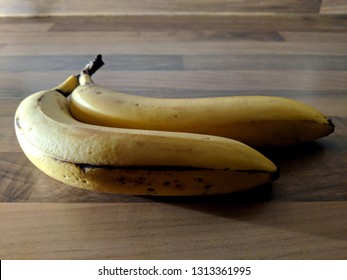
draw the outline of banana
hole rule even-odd
[[[79,80],[81,85],[72,92],[69,106],[72,114],[77,120],[87,123],[112,127],[155,130],[185,132],[214,135],[231,138],[242,142],[255,148],[271,148],[288,146],[317,139],[328,135],[334,131],[334,125],[323,113],[310,106],[292,99],[272,96],[245,96],[198,98],[158,98],[138,96],[116,92],[94,84],[87,74]]]
[[[70,114],[68,95],[76,86],[77,76],[73,76],[56,88],[39,92],[31,95],[22,101],[18,107],[15,116],[15,130],[20,146],[30,161],[39,169],[53,178],[69,185],[81,188],[103,192],[138,195],[162,195],[179,196],[221,194],[242,191],[275,180],[278,176],[277,168],[271,161],[254,149],[240,142],[222,137],[190,133],[106,127],[79,122]],[[79,92],[85,90],[95,92],[96,88],[90,84],[79,88]],[[89,79],[88,74],[81,74],[80,80]]]

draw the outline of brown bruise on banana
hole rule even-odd
[[[171,166],[164,167],[152,166],[133,166],[129,167],[123,166],[119,167],[115,166],[102,166],[68,162],[57,159],[45,158],[39,165],[47,167],[43,171],[48,175],[66,184],[85,189],[101,192],[135,195],[182,196],[208,195],[237,192],[246,190],[258,185],[271,182],[278,176],[273,173],[254,171],[221,170],[205,169],[191,167]]]
[[[20,117],[18,116],[16,116],[15,120],[15,124],[17,128],[21,130],[22,128],[21,124],[20,123]]]

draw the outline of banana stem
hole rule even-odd
[[[99,69],[105,64],[102,59],[102,54],[98,54],[94,60],[89,62],[81,72],[80,74],[74,75],[69,77],[62,83],[55,88],[55,90],[62,94],[62,95],[66,97],[69,96],[74,89],[79,86],[80,82],[79,84],[80,77],[84,75],[88,75],[89,78]]]
[[[90,61],[85,67],[82,71],[82,73],[87,74],[90,76],[91,76],[99,69],[105,64],[102,59],[102,55],[100,54],[98,54],[94,60],[95,61]]]

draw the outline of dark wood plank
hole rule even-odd
[[[101,21],[98,17],[74,17],[67,21],[58,17],[50,18],[48,22],[55,23],[49,31],[72,31],[76,32],[85,31],[118,31],[161,30],[227,30],[233,32],[255,32],[302,31],[346,32],[347,28],[347,18],[343,15],[316,15],[312,14],[304,15],[290,14],[278,15],[266,15],[262,16],[248,15],[239,16],[235,15],[221,16],[208,16],[208,17],[196,15],[190,16],[177,16],[173,17],[161,16],[157,16],[103,17]],[[10,19],[4,19],[4,21],[10,21]],[[46,21],[49,19],[42,19]]]
[[[342,71],[347,70],[347,56],[311,55],[235,55],[187,55],[183,57],[184,67],[187,70],[260,70],[305,70],[314,71],[327,70]]]
[[[214,92],[223,91],[285,91],[289,90],[300,91],[343,91],[347,88],[346,71],[325,71],[285,70],[281,71],[273,70],[264,70],[260,71],[252,70],[245,70],[235,71],[231,70],[219,71],[120,71],[110,71],[98,72],[94,78],[95,82],[115,90],[123,90],[130,88],[139,90],[160,89],[164,88],[184,91],[199,90],[209,91],[212,96]],[[18,83],[18,74],[14,73],[0,74],[3,79],[3,89],[10,88],[9,94],[7,90],[3,90],[3,94],[10,95],[12,91],[16,96],[25,96],[43,89],[52,88],[62,81],[68,76],[76,73],[69,71],[55,71],[43,72],[28,72],[21,76],[21,83]]]
[[[312,44],[316,43],[327,42],[347,42],[347,33],[331,32],[279,32],[286,42],[311,42]]]
[[[0,56],[19,56],[26,55],[31,56],[68,55],[83,55],[93,57],[99,52],[106,56],[115,54],[118,55],[347,55],[346,43],[342,42],[338,43],[324,42],[320,43],[300,42],[228,42],[210,42],[206,41],[200,42],[134,42],[105,43],[104,41],[95,42],[92,40],[90,44],[82,43],[75,43],[72,45],[66,45],[68,40],[58,44],[45,41],[40,43],[41,48],[37,48],[37,43],[20,43],[8,44],[2,48]]]
[[[106,55],[107,64],[105,67],[105,71],[111,70],[116,71],[165,71],[194,70],[198,71],[205,70],[212,70],[216,71],[225,70],[300,70],[318,71],[323,70],[343,71],[347,70],[347,55],[341,55],[336,56],[328,55],[183,55]],[[50,55],[51,56],[21,56],[20,59],[16,56],[0,56],[0,71],[7,71],[12,73],[16,73],[34,71],[71,71],[71,73],[78,73],[91,56],[66,55],[68,56]]]
[[[57,55],[48,55],[44,56],[21,56],[19,59],[18,56],[0,56],[0,71],[7,71],[12,73],[16,73],[34,71],[71,71],[71,73],[79,73],[83,68],[87,61],[93,58],[92,56],[64,55],[65,56]],[[149,70],[154,71],[164,71],[181,70],[183,69],[182,56],[178,55],[110,55],[106,57],[108,61],[104,69],[108,70],[125,71],[134,70],[141,71],[145,71]]]
[[[4,31],[0,31],[0,43],[11,44],[19,43],[26,44],[33,44],[39,41],[42,43],[61,44],[65,42],[69,42],[69,44],[88,44],[96,42],[104,41],[106,36],[108,44],[128,43],[161,42],[234,42],[280,42],[284,41],[283,37],[277,32],[234,32],[226,30],[157,30],[105,31],[79,31],[81,32],[69,31],[41,32],[39,30],[28,32],[25,28],[20,32],[15,32],[11,33]],[[7,28],[12,29],[13,24],[5,24]]]
[[[311,91],[314,90],[345,90],[347,83],[345,71],[288,71],[266,70],[261,71],[251,70],[238,71],[228,70],[223,71],[162,71],[116,71],[118,72],[108,71],[99,75],[97,81],[105,85],[115,89],[122,89],[130,85],[134,88],[170,88],[186,90],[209,90],[212,96],[214,91],[223,90],[303,90]],[[116,81],[113,79],[117,77]]]

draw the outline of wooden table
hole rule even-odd
[[[284,15],[152,16],[13,18],[0,18],[0,117],[0,259],[278,259],[347,259],[347,39],[347,16],[282,14]],[[67,186],[48,177],[33,166],[22,153],[15,136],[13,123],[14,113],[20,101],[31,93],[54,86],[70,74],[75,74],[98,53],[102,53],[106,64],[94,77],[95,82],[116,89],[141,95],[186,97],[266,94],[291,97],[316,107],[331,117],[336,126],[334,134],[320,140],[300,146],[266,153],[281,169],[281,178],[271,185],[259,187],[244,193],[219,197],[181,198],[158,198],[96,193]]]

